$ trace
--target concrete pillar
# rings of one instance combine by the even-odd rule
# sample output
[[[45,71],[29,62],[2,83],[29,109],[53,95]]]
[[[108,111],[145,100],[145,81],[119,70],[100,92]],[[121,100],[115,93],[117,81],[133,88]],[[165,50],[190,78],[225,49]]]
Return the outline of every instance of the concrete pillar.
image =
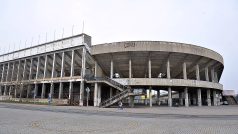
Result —
[[[46,54],[45,58],[44,69],[44,74],[43,79],[45,79],[47,71],[47,67],[48,57]]]
[[[7,94],[6,91],[7,93],[7,86],[5,84],[4,89],[4,96],[8,95]]]
[[[151,77],[151,59],[149,59],[148,64],[148,75],[150,79]]]
[[[2,74],[1,81],[2,83],[3,81],[5,68],[5,64],[3,64]]]
[[[33,62],[33,58],[32,57],[30,62],[32,62],[30,64],[29,77],[28,79],[30,80],[31,79],[32,71]]]
[[[101,85],[98,85],[98,95],[97,102],[98,104],[96,105],[100,106],[101,100]]]
[[[211,106],[211,100],[210,89],[207,89],[207,105],[210,106]]]
[[[160,104],[160,90],[158,90],[157,93],[157,100],[159,106]]]
[[[63,88],[63,83],[61,81],[59,87],[59,92],[58,99],[61,99],[62,98]]]
[[[38,84],[35,84],[34,92],[34,96],[32,97],[36,98],[36,97],[38,94],[37,95],[38,91]]]
[[[132,78],[132,71],[131,62],[131,58],[129,61],[129,78]]]
[[[13,66],[11,74],[11,83],[13,80],[13,78],[15,70],[15,62],[13,62]]]
[[[171,87],[168,87],[168,106],[171,107],[172,107],[172,92]]]
[[[17,95],[17,85],[15,85],[14,92],[14,96],[16,99]]]
[[[53,99],[54,94],[53,96],[54,92],[54,84],[55,83],[51,82],[50,90],[50,94]]]
[[[217,99],[216,92],[217,91],[213,90],[213,105],[216,106],[217,106]]]
[[[114,72],[113,67],[113,59],[111,59],[111,61],[110,65],[111,63],[110,68],[110,78],[113,78],[113,72],[114,74],[113,70]]]
[[[69,94],[68,99],[71,100],[72,98],[73,86],[73,82],[70,82],[69,85]]]
[[[30,91],[31,87],[31,85],[28,85],[27,88],[27,97],[25,98],[29,98]]]
[[[214,72],[214,82],[218,82],[218,79],[217,72]]]
[[[200,73],[199,69],[199,65],[197,63],[196,68],[196,80],[200,80],[200,74],[199,71]]]
[[[86,62],[86,50],[87,49],[83,48],[82,57],[82,66],[81,73],[81,77],[84,78],[85,74],[85,68],[86,64],[85,66]],[[84,83],[83,79],[80,83],[80,93],[79,106],[83,106],[84,94],[84,89],[85,91],[84,87]]]
[[[212,68],[211,71],[211,81],[214,82],[215,82],[214,77],[214,68]]]
[[[207,65],[205,68],[205,77],[206,81],[209,81],[209,73]]]
[[[9,87],[9,93],[8,91],[9,96],[11,96],[12,88],[12,86]]]
[[[20,67],[21,61],[19,59],[19,62],[17,72],[17,77],[16,81],[19,81],[19,77]]]
[[[73,49],[72,51],[71,62],[71,66],[70,77],[73,77],[74,75],[74,55],[75,51]]]
[[[26,67],[27,62],[25,58],[24,62],[23,75],[22,80],[24,80],[25,79]]]
[[[170,79],[171,78],[170,73],[170,62],[168,58],[167,63],[167,78]]]
[[[21,100],[22,96],[23,86],[24,86],[21,82],[20,87],[20,98]]]
[[[36,76],[35,78],[38,79],[39,70],[40,66],[39,68],[40,64],[40,57],[38,55],[37,61],[38,59],[37,63]]]
[[[94,86],[94,107],[99,106],[98,103],[98,83],[95,83]]]
[[[149,96],[150,102],[149,100],[150,104],[150,107],[152,107],[152,88],[150,87],[149,92]]]
[[[42,88],[41,97],[42,99],[45,98],[45,83],[42,84]]]
[[[134,96],[130,96],[129,98],[130,102],[129,101],[129,105],[132,109],[134,106]]]
[[[197,89],[198,103],[198,106],[202,106],[202,102],[201,93],[201,89],[199,89],[201,88]]]
[[[185,107],[189,107],[189,100],[188,97],[189,99],[188,94],[188,90],[187,86],[184,90],[185,102]]]
[[[51,79],[52,78],[54,78],[55,70],[55,63],[56,57],[56,53],[54,53],[53,56],[52,69]]]
[[[65,52],[62,52],[61,66],[61,73],[60,77],[62,78],[64,74],[64,66],[65,56]]]
[[[0,96],[2,96],[2,86],[0,86]]]
[[[187,69],[185,61],[183,64],[183,79],[187,79]]]
[[[182,93],[184,93],[180,91],[179,94],[179,105],[182,106],[183,106],[183,97]]]
[[[6,77],[6,81],[5,79],[6,83],[8,80],[10,67],[10,62],[8,62],[7,72]]]

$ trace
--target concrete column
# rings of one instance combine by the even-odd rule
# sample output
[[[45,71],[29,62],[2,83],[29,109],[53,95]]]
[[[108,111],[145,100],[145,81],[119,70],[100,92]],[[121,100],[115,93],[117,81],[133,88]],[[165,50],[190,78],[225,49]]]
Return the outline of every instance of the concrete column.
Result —
[[[65,56],[65,52],[62,52],[62,56],[61,65],[61,73],[60,77],[62,78],[64,74],[64,66]]]
[[[7,93],[7,86],[5,84],[4,89],[4,96],[8,95],[7,94],[6,91]]]
[[[39,68],[40,64],[40,57],[38,55],[38,60],[37,64],[36,75],[35,79],[38,79],[39,70],[40,66]]]
[[[29,95],[31,87],[29,84],[27,87],[27,97],[25,98],[29,98]]]
[[[69,85],[69,94],[68,99],[71,100],[72,98],[73,86],[73,82],[70,82]]]
[[[16,99],[17,95],[17,85],[15,85],[14,92],[14,96]]]
[[[134,106],[134,96],[130,96],[129,98],[130,102],[129,101],[129,105],[132,109]]]
[[[41,98],[43,99],[45,95],[45,83],[43,83],[42,86]]]
[[[187,69],[185,61],[183,64],[183,78],[186,79],[187,79]]]
[[[33,58],[32,57],[30,62],[32,62],[30,64],[29,77],[28,79],[30,80],[31,79],[32,71],[33,62]]]
[[[150,87],[149,92],[149,96],[150,102],[149,100],[150,104],[150,107],[152,107],[152,88]]]
[[[0,96],[2,96],[2,86],[0,86]]]
[[[184,90],[185,102],[185,107],[189,107],[189,103],[188,94],[188,90],[187,86]]]
[[[211,71],[211,81],[214,82],[215,82],[214,77],[214,68],[212,68]]]
[[[51,82],[50,90],[50,94],[53,99],[54,89],[54,84],[55,83]]]
[[[160,104],[160,90],[158,90],[157,93],[157,100],[159,106]]]
[[[111,59],[111,61],[110,65],[111,63],[110,68],[110,78],[113,78],[113,72],[114,74],[113,65],[113,59]]]
[[[98,104],[96,105],[100,106],[101,100],[101,85],[98,85],[98,97],[97,102]]]
[[[94,86],[94,107],[99,106],[98,103],[98,83],[95,83]]]
[[[196,68],[196,80],[200,80],[200,74],[199,71],[200,73],[199,69],[199,65],[197,63]]]
[[[35,84],[34,92],[34,96],[32,97],[36,98],[36,97],[38,94],[37,95],[38,91],[38,84]]]
[[[209,71],[207,65],[205,68],[205,77],[206,81],[209,81]]]
[[[18,68],[17,73],[17,77],[16,81],[19,81],[19,77],[20,67],[21,61],[19,60]]]
[[[149,59],[148,64],[148,75],[150,79],[151,77],[151,59]]]
[[[168,87],[168,106],[171,107],[172,107],[172,92],[171,87]]]
[[[167,78],[170,79],[171,78],[170,73],[170,62],[168,58],[167,63]]]
[[[54,53],[53,56],[52,69],[51,78],[54,78],[55,70],[55,63],[56,57],[56,53]]]
[[[62,98],[63,88],[63,83],[61,81],[59,87],[59,92],[58,99],[61,99]]]
[[[73,77],[74,75],[74,56],[75,58],[74,54],[75,52],[76,51],[72,50],[71,62],[71,66],[70,77]]]
[[[129,61],[129,78],[132,78],[132,71],[131,62],[131,58]]]
[[[9,95],[10,96],[11,95],[12,87],[13,86],[9,86],[8,96]]]
[[[10,62],[8,62],[7,73],[5,82],[6,81],[7,83],[8,80],[10,67]]]
[[[47,71],[46,73],[47,69],[48,56],[46,54],[45,58],[44,69],[44,74],[43,79],[45,79],[46,75]]]
[[[217,106],[217,101],[216,92],[217,91],[213,90],[213,105],[216,106]]]
[[[183,96],[181,90],[179,93],[179,105],[183,106]]]
[[[86,64],[85,66],[86,62],[86,50],[87,49],[83,48],[82,57],[82,66],[81,73],[81,77],[84,78],[85,74],[85,68]],[[80,83],[80,93],[79,106],[83,106],[84,94],[84,89],[85,91],[84,87],[84,83],[83,79]]]
[[[26,66],[26,61],[27,63],[26,58],[24,61],[23,74],[22,80],[26,79],[25,78]]]
[[[202,106],[202,102],[201,93],[201,89],[199,89],[201,88],[197,89],[198,103],[198,106]]]
[[[13,66],[11,74],[11,83],[13,80],[13,78],[15,70],[15,62],[13,62]]]
[[[211,106],[211,100],[210,89],[207,89],[207,105],[210,106]]]
[[[20,87],[20,98],[21,100],[22,96],[23,86],[24,86],[21,82]]]
[[[3,81],[4,74],[5,68],[5,64],[3,64],[2,74],[1,81],[2,83]]]

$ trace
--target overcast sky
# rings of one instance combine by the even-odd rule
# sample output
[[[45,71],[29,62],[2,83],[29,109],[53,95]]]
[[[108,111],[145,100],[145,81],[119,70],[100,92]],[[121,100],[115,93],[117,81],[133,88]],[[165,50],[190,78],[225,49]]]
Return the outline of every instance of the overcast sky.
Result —
[[[109,42],[132,40],[145,40],[172,41],[177,42],[190,43],[212,49],[216,51],[222,55],[224,59],[225,67],[220,83],[224,84],[224,89],[234,89],[238,91],[237,85],[238,79],[238,58],[237,60],[238,46],[237,42],[238,36],[238,1],[236,0],[150,0],[73,0],[0,0],[0,53],[2,53],[37,44],[38,42],[42,43],[53,39],[72,35],[72,27],[74,27],[73,34],[82,33],[83,22],[84,20],[84,32],[92,37],[93,44]]]

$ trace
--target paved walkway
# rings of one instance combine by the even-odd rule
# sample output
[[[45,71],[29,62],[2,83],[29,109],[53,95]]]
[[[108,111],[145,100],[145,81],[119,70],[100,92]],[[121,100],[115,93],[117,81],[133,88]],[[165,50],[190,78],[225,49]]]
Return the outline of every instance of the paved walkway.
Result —
[[[238,107],[236,106],[201,107],[191,107],[187,108],[183,107],[176,107],[168,108],[170,107],[136,108],[126,108],[123,110],[119,110],[116,108],[106,108],[84,107],[62,106],[52,106],[38,105],[22,104],[0,103],[0,134],[7,134],[11,133],[18,134],[47,134],[87,134],[127,134],[177,134],[231,134],[238,134]]]

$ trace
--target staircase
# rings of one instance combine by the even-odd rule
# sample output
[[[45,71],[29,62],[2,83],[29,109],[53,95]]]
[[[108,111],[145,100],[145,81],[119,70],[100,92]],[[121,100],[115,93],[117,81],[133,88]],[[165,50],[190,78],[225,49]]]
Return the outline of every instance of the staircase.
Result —
[[[229,105],[237,105],[237,102],[233,96],[224,96],[227,101]]]
[[[123,85],[107,77],[85,77],[86,82],[89,83],[102,82],[107,84],[121,91],[120,93],[108,99],[103,102],[100,103],[100,107],[104,108],[107,107],[108,107],[125,98],[130,97],[128,96],[132,95],[132,91],[130,87],[128,86]]]

